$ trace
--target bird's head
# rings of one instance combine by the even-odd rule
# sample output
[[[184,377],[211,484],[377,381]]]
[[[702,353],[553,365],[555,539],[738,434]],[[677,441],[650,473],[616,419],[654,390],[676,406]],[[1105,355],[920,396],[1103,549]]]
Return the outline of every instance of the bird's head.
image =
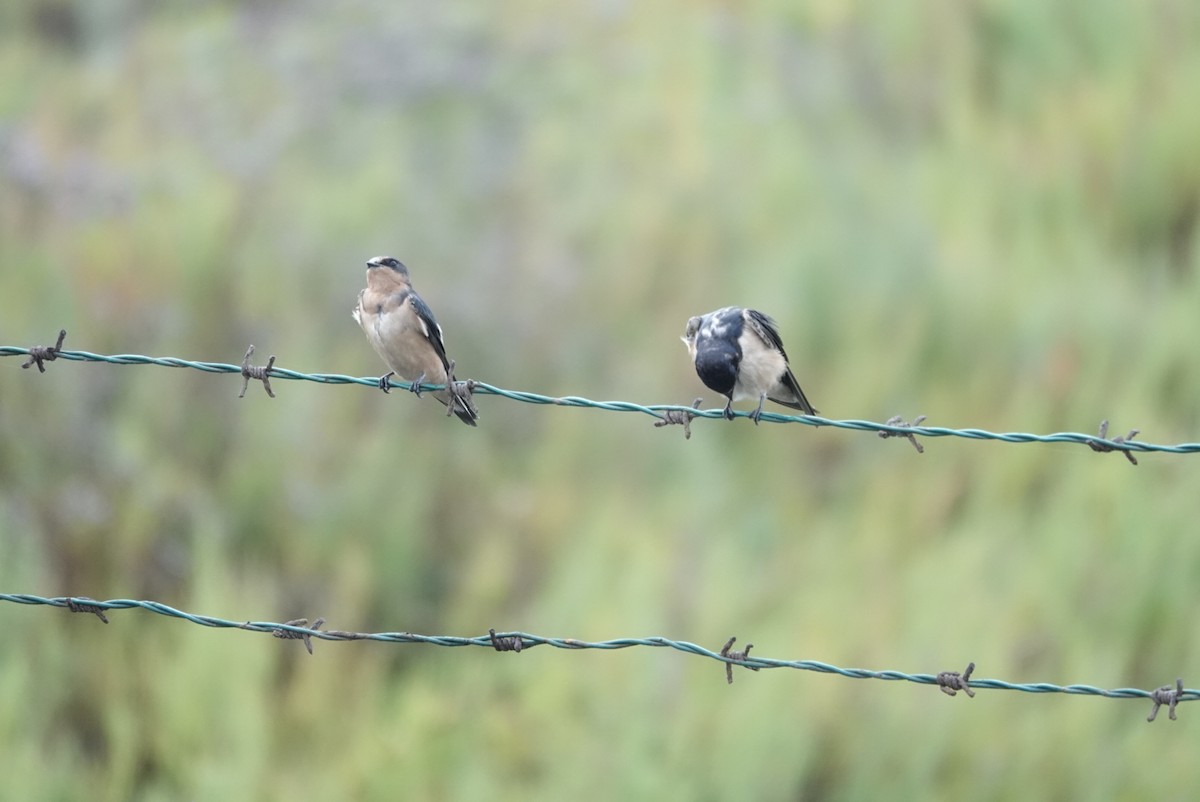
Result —
[[[376,256],[367,261],[368,271],[378,268],[394,271],[407,277],[408,273],[407,267],[398,260],[393,257],[387,256]]]
[[[401,262],[393,257],[387,256],[378,256],[367,260],[367,283],[369,287],[381,290],[410,286],[409,276],[407,267]]]
[[[688,350],[690,354],[694,356],[696,339],[702,320],[701,316],[693,316],[688,321],[685,327],[685,333],[681,338]]]

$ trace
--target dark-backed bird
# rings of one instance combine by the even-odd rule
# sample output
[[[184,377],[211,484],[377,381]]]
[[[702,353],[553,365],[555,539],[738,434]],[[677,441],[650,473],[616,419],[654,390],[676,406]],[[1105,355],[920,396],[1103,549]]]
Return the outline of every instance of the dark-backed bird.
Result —
[[[363,330],[372,346],[391,371],[380,378],[380,388],[388,392],[388,378],[393,375],[411,383],[412,390],[420,396],[420,383],[445,384],[446,388],[431,394],[465,423],[475,427],[478,414],[469,395],[458,388],[453,375],[453,363],[447,356],[442,331],[429,307],[413,289],[406,266],[396,259],[388,256],[379,256],[368,260],[366,273],[367,285],[360,293],[352,314]]]
[[[755,310],[731,306],[689,319],[682,338],[693,361],[698,376],[707,387],[727,397],[724,413],[727,419],[733,419],[732,401],[755,398],[759,405],[749,416],[758,424],[766,400],[803,411],[807,415],[818,414],[804,394],[790,368],[776,324],[769,316]]]

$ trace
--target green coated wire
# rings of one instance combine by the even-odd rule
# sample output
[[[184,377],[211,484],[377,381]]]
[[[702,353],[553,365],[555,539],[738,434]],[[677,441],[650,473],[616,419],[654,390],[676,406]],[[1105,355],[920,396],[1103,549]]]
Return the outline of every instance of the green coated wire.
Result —
[[[504,651],[517,651],[539,645],[575,650],[591,649],[608,650],[636,647],[668,648],[751,669],[789,668],[859,679],[876,679],[942,686],[961,687],[958,673],[948,672],[939,675],[847,668],[813,660],[782,660],[728,651],[733,639],[720,653],[695,644],[661,637],[616,639],[594,642],[517,632],[494,633],[473,637],[433,636],[404,632],[364,633],[317,629],[322,622],[316,621],[311,629],[303,619],[284,623],[232,621],[185,612],[158,602],[123,599],[100,601],[79,597],[48,598],[27,594],[0,594],[0,601],[70,608],[75,611],[96,613],[107,623],[104,611],[135,608],[209,627],[233,628],[304,640],[311,652],[310,638],[334,641],[369,640],[395,643],[418,643],[445,647],[482,646]],[[763,412],[762,421],[825,426],[897,436],[955,437],[1016,443],[1037,442],[1066,442],[1083,444],[1102,451],[1122,451],[1131,460],[1130,452],[1200,453],[1200,443],[1162,445],[1121,438],[1107,439],[1103,425],[1099,436],[1065,432],[1046,435],[1023,433],[997,433],[975,428],[960,429],[856,420],[841,420]],[[84,351],[0,346],[0,356],[28,356],[24,367],[58,359],[124,365],[152,365],[193,369],[213,373],[230,373],[257,378],[279,378],[328,384],[356,384],[378,388],[379,379],[338,374],[310,374],[277,367],[249,368],[248,360],[242,365],[130,354],[102,355]],[[695,417],[722,418],[723,409],[704,410],[677,405],[642,405],[621,401],[596,401],[574,396],[557,397],[506,389],[480,382],[470,382],[473,392],[494,395],[524,403],[643,413],[663,421],[684,423]],[[1060,693],[1103,697],[1149,699],[1155,703],[1152,720],[1160,704],[1171,704],[1173,719],[1175,703],[1200,699],[1200,690],[1166,687],[1150,691],[1133,688],[1105,689],[1083,684],[1016,683],[995,679],[970,679],[971,689],[1009,690],[1030,693]],[[443,385],[421,384],[421,390],[437,390]],[[393,386],[411,390],[408,382],[393,382]]]
[[[65,608],[74,611],[101,615],[105,611],[137,608],[206,627],[239,629],[287,638],[338,641],[366,640],[402,644],[421,644],[444,647],[486,647],[501,651],[519,651],[541,645],[567,650],[612,650],[639,647],[666,648],[753,670],[787,668],[857,679],[874,679],[961,688],[965,686],[943,681],[947,674],[958,676],[954,671],[940,675],[842,667],[815,660],[783,660],[727,651],[733,639],[718,653],[694,643],[661,637],[623,638],[592,642],[569,638],[550,637],[518,631],[502,632],[470,637],[424,635],[408,632],[381,632],[369,633],[319,629],[320,619],[310,628],[304,619],[283,623],[252,621],[240,622],[186,612],[155,601],[120,599],[103,601],[82,597],[43,597],[34,595],[0,593],[0,601]],[[1154,690],[1131,688],[1106,689],[1084,684],[1020,683],[988,678],[970,678],[968,688],[1023,692],[1035,694],[1066,694],[1121,699],[1149,699],[1157,705],[1200,700],[1200,690],[1165,687]]]
[[[977,440],[993,440],[1010,443],[1073,443],[1085,445],[1099,451],[1121,451],[1134,463],[1131,452],[1157,452],[1188,454],[1200,452],[1200,443],[1158,444],[1119,437],[1110,439],[1103,435],[1063,432],[1042,435],[1018,432],[999,433],[975,428],[954,428],[877,422],[855,419],[837,420],[817,416],[789,415],[764,411],[760,420],[775,423],[798,423],[816,427],[827,426],[844,429],[875,432],[883,436],[956,437]],[[644,405],[623,401],[597,401],[575,396],[548,396],[530,392],[509,390],[473,380],[471,386],[474,393],[498,396],[522,403],[574,407],[647,414],[661,421],[682,423],[694,417],[720,419],[724,414],[722,409],[704,409],[668,404]],[[25,365],[33,364],[39,354],[46,360],[59,359],[120,365],[150,365],[193,369],[211,373],[245,374],[246,366],[225,363],[192,361],[174,357],[153,357],[135,354],[102,355],[89,352],[48,348],[33,349],[0,345],[0,356],[24,356],[29,358]],[[327,373],[304,373],[279,367],[253,368],[268,377],[328,384],[355,384],[378,388],[379,379]],[[420,384],[420,390],[442,389],[442,385]],[[392,386],[403,389],[412,389],[408,382],[392,382]],[[748,412],[735,412],[737,417],[750,417]]]

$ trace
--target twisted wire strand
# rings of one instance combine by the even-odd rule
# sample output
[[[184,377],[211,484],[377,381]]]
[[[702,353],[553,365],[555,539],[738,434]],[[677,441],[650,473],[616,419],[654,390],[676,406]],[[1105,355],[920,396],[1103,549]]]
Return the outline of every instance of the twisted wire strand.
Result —
[[[283,623],[254,621],[238,622],[183,611],[155,601],[120,599],[100,601],[84,597],[44,597],[28,594],[0,594],[0,601],[58,607],[97,614],[107,624],[103,611],[135,608],[207,627],[240,629],[291,638],[316,639],[331,641],[363,640],[448,647],[476,646],[515,651],[539,645],[571,650],[612,650],[638,647],[667,648],[750,669],[788,668],[858,679],[873,679],[945,686],[937,674],[841,667],[816,660],[782,660],[727,650],[717,652],[696,644],[660,637],[615,639],[593,642],[515,631],[465,637],[396,632],[369,633],[319,629],[319,618],[310,629],[304,619]],[[762,421],[823,426],[904,436],[949,437],[1017,443],[1077,443],[1101,450],[1187,454],[1200,452],[1200,443],[1162,444],[1068,432],[1042,435],[1018,432],[998,433],[976,428],[961,429],[852,419],[844,420],[763,411]],[[668,404],[645,405],[622,401],[597,401],[576,396],[558,397],[507,389],[472,380],[472,392],[494,395],[523,403],[642,413],[664,421],[670,411],[677,420],[723,417],[723,410]],[[1148,699],[1155,702],[1155,713],[1167,688],[1148,690],[1133,688],[1106,689],[1084,684],[1018,683],[995,679],[970,679],[970,688],[1015,691],[1039,694],[1058,693],[1109,698]],[[54,348],[53,359],[123,365],[150,365],[192,369],[207,372],[245,375],[248,366],[133,354],[102,355],[91,352]],[[308,373],[270,366],[260,371],[267,377],[327,384],[357,384],[374,388],[380,386],[378,378],[326,373]],[[0,345],[0,356],[34,356],[39,350],[45,359],[47,350]],[[1200,690],[1180,688],[1174,695],[1174,702],[1200,700]],[[393,386],[410,390],[411,383],[395,380]],[[422,390],[442,389],[442,385],[420,384]]]
[[[65,608],[83,612],[131,609],[135,608],[207,627],[237,629],[288,637],[340,641],[365,640],[400,644],[422,644],[443,647],[483,647],[500,650],[496,641],[520,642],[520,648],[503,650],[518,651],[541,645],[567,650],[612,650],[641,647],[668,648],[720,662],[755,670],[784,668],[836,675],[847,678],[910,682],[925,685],[942,685],[937,674],[840,667],[829,663],[813,660],[787,660],[714,651],[694,643],[661,637],[634,638],[628,637],[592,642],[571,638],[551,637],[519,631],[497,632],[471,637],[420,634],[408,632],[357,632],[318,629],[319,622],[312,628],[292,622],[235,621],[183,611],[156,601],[117,599],[103,601],[82,597],[42,597],[37,595],[0,593],[0,601]],[[1154,701],[1162,691],[1127,688],[1107,689],[1085,684],[1022,683],[990,678],[971,678],[970,688],[1042,694],[1066,694],[1121,699],[1146,699]],[[1200,690],[1184,689],[1176,695],[1176,702],[1200,700]]]
[[[1110,438],[1075,432],[1061,432],[1041,435],[1021,432],[993,432],[981,429],[883,423],[857,419],[836,420],[818,416],[792,415],[763,411],[760,420],[775,423],[797,423],[817,427],[823,426],[901,436],[936,437],[953,437],[977,440],[991,440],[1009,443],[1072,443],[1086,445],[1101,450],[1187,454],[1200,453],[1200,442],[1159,444],[1124,438]],[[483,382],[471,381],[472,392],[498,396],[522,403],[596,409],[607,411],[642,413],[664,421],[668,412],[691,417],[718,419],[723,417],[723,409],[699,409],[689,406],[670,404],[643,405],[625,401],[598,401],[576,396],[549,396],[531,392],[505,389]],[[243,366],[227,363],[195,361],[172,357],[154,357],[136,354],[105,355],[75,350],[57,350],[56,357],[64,360],[122,365],[149,365],[192,369],[212,373],[243,374]],[[272,367],[264,372],[269,377],[331,385],[354,384],[378,388],[379,378],[329,373],[306,373],[279,367]],[[32,356],[34,349],[0,345],[0,356]],[[411,383],[392,380],[392,386],[402,389],[411,389]],[[442,390],[443,385],[422,383],[421,390]],[[750,417],[750,412],[734,412],[737,417]]]

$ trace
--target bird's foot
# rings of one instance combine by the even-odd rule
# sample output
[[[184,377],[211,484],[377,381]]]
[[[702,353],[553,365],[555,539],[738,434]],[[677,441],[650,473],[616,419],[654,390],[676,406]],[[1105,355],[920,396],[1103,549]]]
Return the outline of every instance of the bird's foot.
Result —
[[[723,414],[726,420],[732,421],[734,418],[734,413],[732,409],[732,398],[727,403],[724,409]]]
[[[765,394],[762,394],[758,405],[754,412],[750,413],[750,417],[757,427],[760,420],[766,398]]]
[[[426,380],[426,374],[422,371],[410,384],[410,391],[420,398],[422,394],[421,384]]]
[[[378,386],[385,394],[390,393],[390,387],[389,378],[395,374],[394,371],[389,371],[388,373],[380,377],[378,381]]]

